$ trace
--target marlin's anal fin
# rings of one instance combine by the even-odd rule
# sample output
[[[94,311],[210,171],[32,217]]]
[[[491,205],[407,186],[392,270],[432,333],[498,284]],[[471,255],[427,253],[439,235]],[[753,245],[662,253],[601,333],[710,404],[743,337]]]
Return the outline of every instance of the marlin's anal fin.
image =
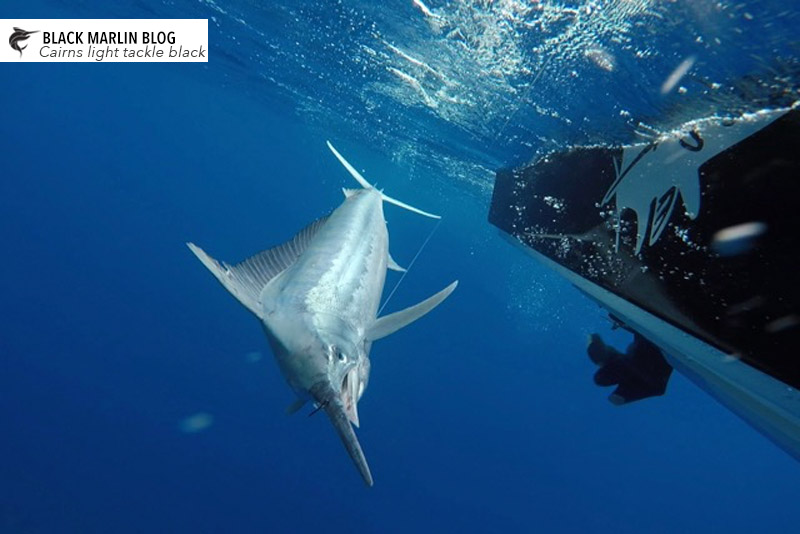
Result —
[[[392,257],[391,254],[388,254],[387,263],[387,267],[392,270],[395,271],[402,272],[406,272],[406,269],[402,267],[398,264],[396,262]]]
[[[446,299],[454,290],[458,284],[458,280],[454,282],[439,292],[425,300],[415,305],[400,311],[378,318],[368,330],[366,338],[371,341],[378,340],[391,334],[422,317],[433,309]]]

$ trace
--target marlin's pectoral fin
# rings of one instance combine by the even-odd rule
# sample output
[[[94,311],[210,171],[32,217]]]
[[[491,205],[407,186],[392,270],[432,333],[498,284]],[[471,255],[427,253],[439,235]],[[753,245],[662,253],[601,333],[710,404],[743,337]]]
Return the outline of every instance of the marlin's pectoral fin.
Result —
[[[415,305],[400,311],[378,318],[367,331],[366,338],[371,341],[377,340],[387,336],[415,321],[426,314],[437,306],[449,296],[458,285],[458,280],[454,282],[439,292],[425,300]]]
[[[406,269],[402,267],[398,264],[396,262],[392,257],[391,254],[388,254],[387,263],[387,267],[392,270],[400,272],[406,272]]]
[[[286,408],[286,415],[292,415],[294,414],[304,407],[308,400],[305,399],[298,399]]]

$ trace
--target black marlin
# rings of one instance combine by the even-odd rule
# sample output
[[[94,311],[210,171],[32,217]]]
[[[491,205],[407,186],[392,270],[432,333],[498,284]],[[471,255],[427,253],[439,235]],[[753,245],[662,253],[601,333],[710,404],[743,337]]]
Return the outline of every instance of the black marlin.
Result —
[[[387,269],[403,270],[391,259],[388,249],[388,236],[382,202],[389,202],[426,216],[439,218],[391,198],[374,188],[328,143],[331,151],[363,188],[356,190],[345,190],[345,200],[333,213],[314,222],[286,243],[258,254],[236,265],[217,262],[193,243],[187,245],[212,273],[243,305],[260,319],[282,373],[299,398],[294,410],[308,400],[326,412],[367,485],[372,485],[373,480],[365,458],[351,424],[359,426],[357,404],[367,386],[370,370],[369,352],[374,341],[389,335],[425,315],[449,296],[456,286],[456,282],[429,298],[410,308],[381,317],[377,315]]]
[[[39,32],[37,31],[26,31],[18,27],[14,27],[14,31],[9,39],[9,43],[12,48],[20,53],[20,57],[22,56],[22,52],[27,46],[20,47],[19,42],[27,40],[31,34]]]

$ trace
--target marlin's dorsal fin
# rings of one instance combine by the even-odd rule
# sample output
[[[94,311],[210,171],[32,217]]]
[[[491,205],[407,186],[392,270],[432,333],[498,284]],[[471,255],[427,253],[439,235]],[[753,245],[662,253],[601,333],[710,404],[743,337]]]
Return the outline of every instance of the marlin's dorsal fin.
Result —
[[[328,140],[327,145],[334,155],[363,188],[368,189],[373,189],[374,187],[347,161],[333,146]],[[440,216],[426,212],[403,202],[390,197],[386,195],[381,191],[380,193],[383,201],[393,204],[418,214],[435,219],[440,219]],[[348,196],[346,190],[344,195]]]
[[[406,269],[402,267],[398,264],[396,262],[388,252],[387,253],[387,267],[392,270],[400,272],[406,272]]]
[[[425,300],[415,305],[400,311],[378,318],[367,331],[366,339],[370,341],[374,341],[387,336],[415,321],[423,316],[436,307],[450,295],[458,285],[458,280],[454,282],[439,292]]]
[[[289,241],[276,247],[261,252],[235,265],[230,265],[224,262],[220,263],[193,243],[186,243],[189,248],[227,290],[243,305],[257,316],[262,317],[259,308],[259,296],[264,287],[276,276],[295,263],[298,257],[303,253],[314,236],[325,223],[328,217],[324,217],[317,220],[302,230]]]

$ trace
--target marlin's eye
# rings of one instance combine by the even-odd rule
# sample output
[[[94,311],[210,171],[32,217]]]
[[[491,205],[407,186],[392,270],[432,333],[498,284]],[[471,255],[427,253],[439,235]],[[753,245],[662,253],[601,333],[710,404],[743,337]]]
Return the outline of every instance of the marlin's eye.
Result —
[[[342,352],[337,350],[336,353],[339,360],[343,362],[347,360],[347,359],[346,355]]]

